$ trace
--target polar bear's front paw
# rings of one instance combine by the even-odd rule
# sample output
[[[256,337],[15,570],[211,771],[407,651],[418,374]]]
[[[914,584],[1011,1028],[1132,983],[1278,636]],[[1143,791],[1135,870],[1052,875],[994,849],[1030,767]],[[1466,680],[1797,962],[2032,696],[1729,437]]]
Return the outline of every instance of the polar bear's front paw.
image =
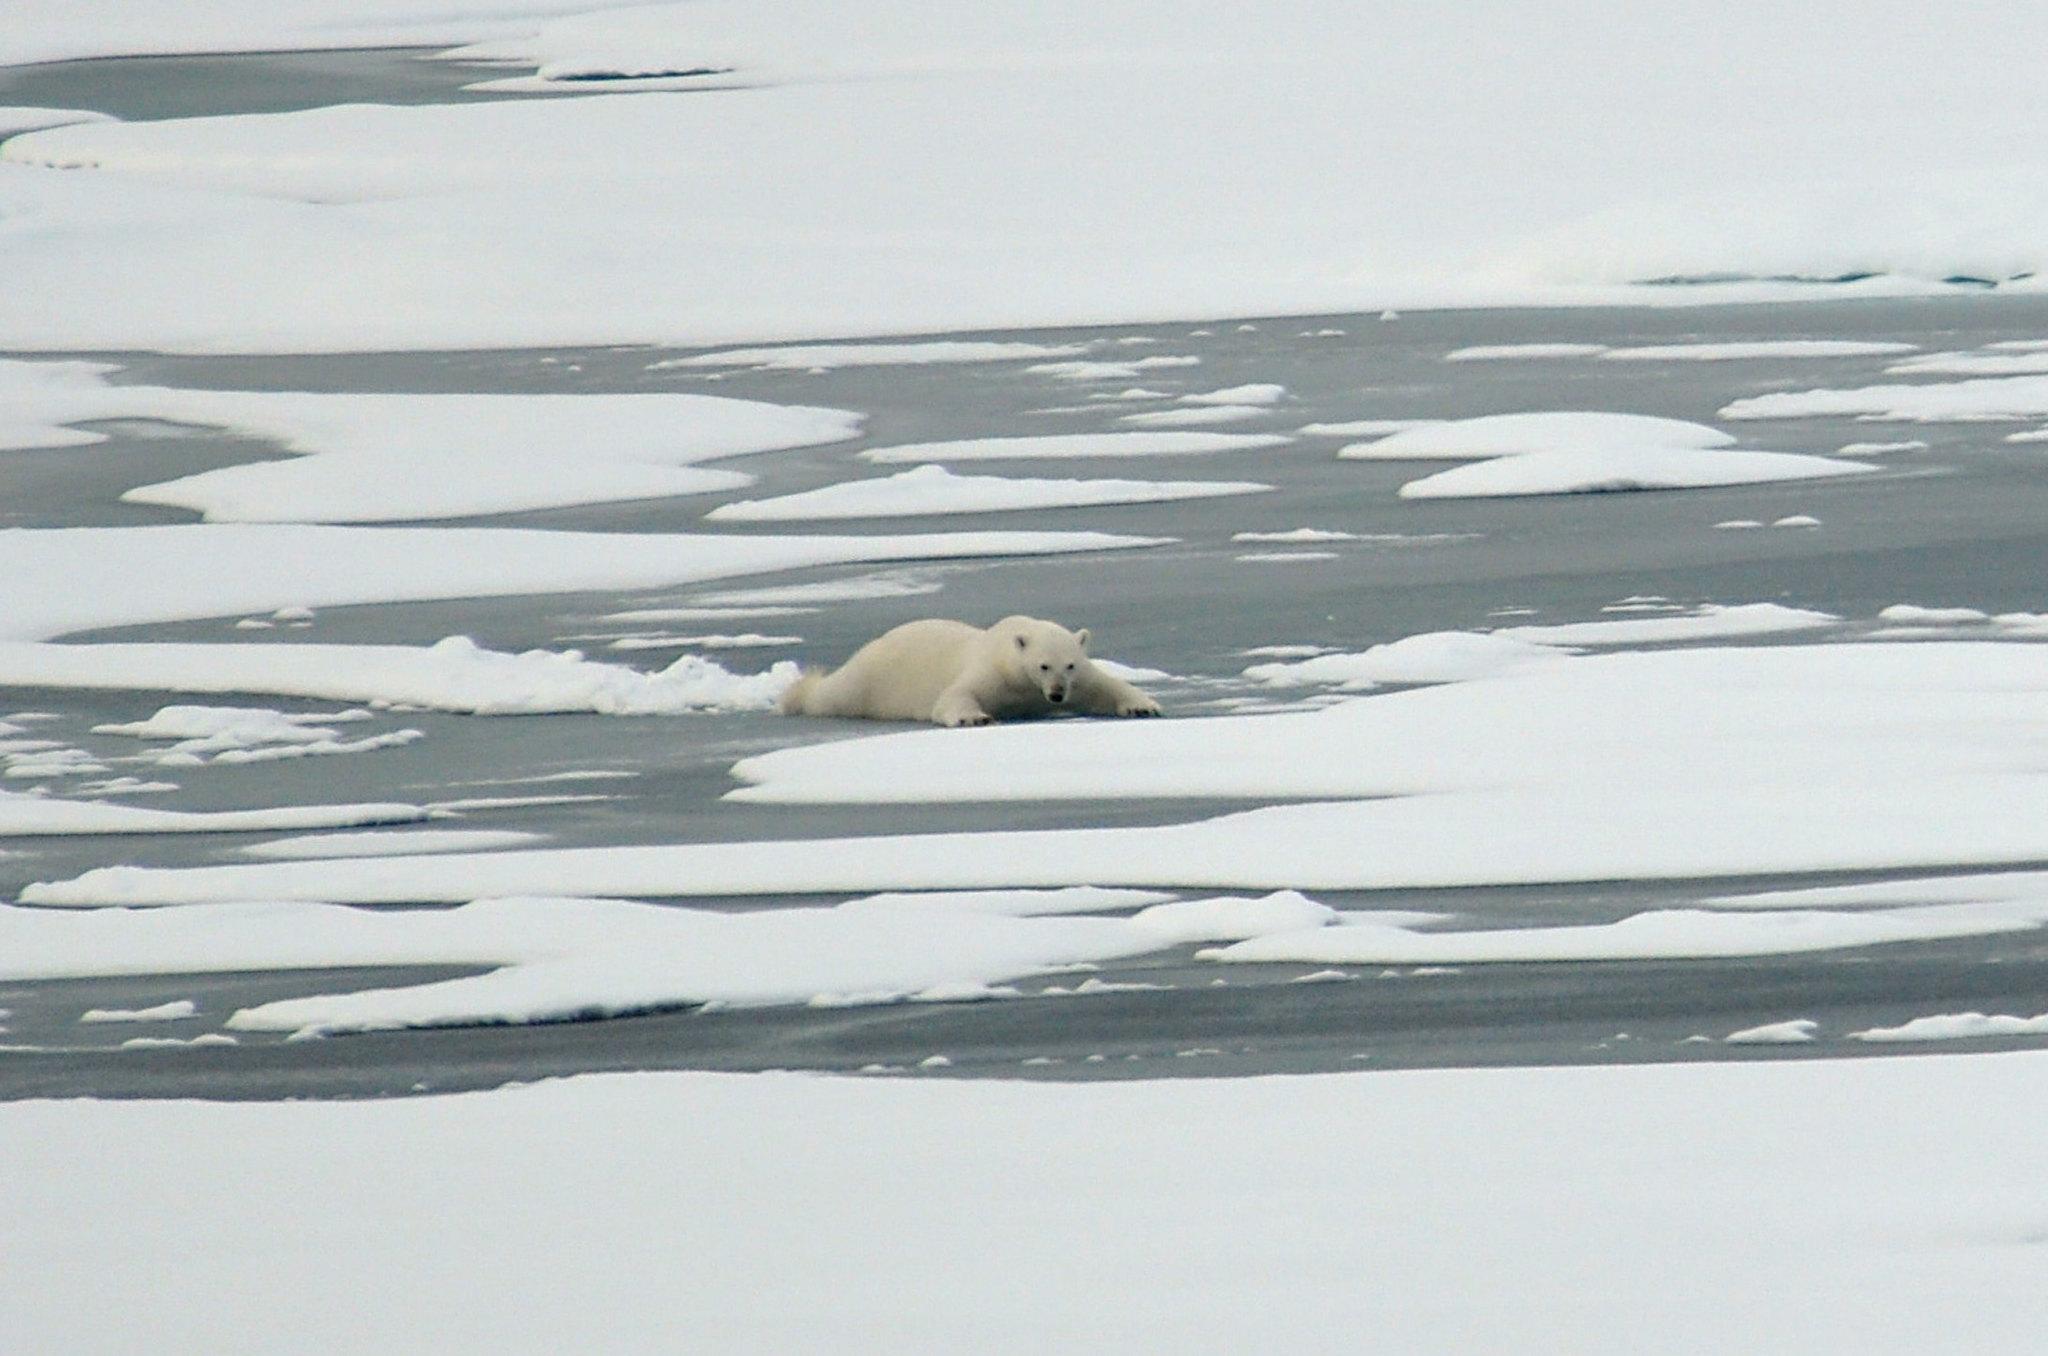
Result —
[[[945,727],[954,728],[991,725],[995,720],[989,713],[969,701],[943,705],[934,714],[935,722]]]
[[[1140,693],[1119,703],[1115,715],[1123,718],[1146,717],[1158,717],[1161,713],[1161,708],[1156,700],[1147,695]]]

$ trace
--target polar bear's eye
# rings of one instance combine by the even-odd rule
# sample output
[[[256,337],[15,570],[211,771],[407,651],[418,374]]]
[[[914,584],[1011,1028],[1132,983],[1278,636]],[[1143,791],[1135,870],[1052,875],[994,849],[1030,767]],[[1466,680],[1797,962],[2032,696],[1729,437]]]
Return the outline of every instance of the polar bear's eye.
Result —
[[[1050,672],[1050,665],[1042,663],[1039,667],[1042,672]]]

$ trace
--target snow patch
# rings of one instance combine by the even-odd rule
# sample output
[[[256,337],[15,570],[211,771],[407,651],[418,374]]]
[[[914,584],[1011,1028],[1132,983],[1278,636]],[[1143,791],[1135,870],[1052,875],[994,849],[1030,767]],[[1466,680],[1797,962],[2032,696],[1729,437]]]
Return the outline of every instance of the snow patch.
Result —
[[[1267,491],[1271,486],[1253,482],[1023,479],[957,475],[940,465],[929,464],[875,480],[847,482],[771,499],[743,501],[722,506],[705,516],[713,521],[783,521],[987,512],[1115,504],[1162,502]]]

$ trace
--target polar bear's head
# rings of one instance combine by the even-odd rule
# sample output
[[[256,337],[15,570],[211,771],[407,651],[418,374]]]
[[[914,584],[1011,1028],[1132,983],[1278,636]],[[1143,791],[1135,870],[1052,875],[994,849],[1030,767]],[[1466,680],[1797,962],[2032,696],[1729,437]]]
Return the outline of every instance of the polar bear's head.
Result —
[[[1045,700],[1056,706],[1067,701],[1076,679],[1088,662],[1086,648],[1090,633],[1085,629],[1074,633],[1055,623],[1017,615],[1003,620],[995,629],[1002,639],[1003,653],[1019,679],[1036,687]]]

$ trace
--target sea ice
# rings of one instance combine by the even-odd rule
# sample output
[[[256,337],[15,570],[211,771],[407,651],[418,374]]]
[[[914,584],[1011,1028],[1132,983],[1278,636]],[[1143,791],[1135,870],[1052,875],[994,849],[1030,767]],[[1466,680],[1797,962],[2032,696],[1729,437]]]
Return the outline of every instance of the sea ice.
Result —
[[[1726,1044],[1802,1044],[1814,1041],[1819,1022],[1809,1019],[1795,1019],[1786,1021],[1738,1030],[1722,1038]]]
[[[1301,661],[1258,664],[1244,669],[1244,676],[1277,688],[1329,684],[1347,690],[1364,690],[1383,684],[1413,684],[1459,682],[1499,675],[1532,663],[1554,662],[1564,656],[1558,648],[1507,635],[1451,631],[1416,635],[1373,647],[1361,653],[1322,654]]]
[[[1543,645],[1574,646],[1639,645],[1757,636],[1829,627],[1841,621],[1835,614],[1768,603],[1725,606],[1708,604],[1688,615],[1549,625],[1525,625],[1500,629],[1494,636]]]
[[[742,501],[721,506],[705,516],[712,521],[780,521],[928,515],[1157,502],[1261,492],[1272,488],[1262,483],[1235,481],[1174,481],[1025,479],[957,475],[941,465],[928,464],[878,479],[848,482],[771,499]]]
[[[1613,449],[1538,452],[1502,457],[1441,472],[1400,486],[1399,495],[1405,499],[1495,497],[1701,488],[1816,479],[1860,473],[1878,469],[1867,463],[1788,453],[1648,447],[1633,450]]]
[[[708,367],[742,367],[763,370],[829,370],[851,367],[979,363],[1071,357],[1088,351],[1088,346],[1076,344],[1050,345],[1017,341],[977,341],[941,340],[912,342],[785,346],[721,351],[652,363],[647,370]]]
[[[655,674],[585,659],[580,652],[535,650],[514,654],[484,649],[468,638],[455,635],[430,646],[299,644],[112,643],[96,645],[0,642],[0,684],[65,688],[161,690],[195,693],[254,693],[490,715],[590,712],[613,715],[673,714],[690,711],[767,709],[797,674],[796,664],[786,660],[759,674],[736,674],[701,656],[686,654]],[[208,731],[190,743],[189,752],[252,753],[251,741],[291,739],[313,749],[336,732],[301,728],[297,720],[271,712],[233,708],[173,707],[144,724],[110,730],[149,737],[168,729]]]
[[[2031,643],[1932,641],[1910,646],[1874,643],[1685,649],[1562,658],[1489,678],[1356,698],[1310,712],[1143,722],[1066,722],[973,732],[909,731],[786,749],[738,762],[738,800],[856,804],[1144,798],[1298,801],[1170,825],[528,851],[325,864],[281,863],[172,870],[109,868],[23,890],[28,903],[123,904],[258,898],[401,902],[533,893],[593,893],[641,897],[1094,885],[1319,890],[1708,877],[2025,862],[2048,858],[2048,779],[2024,751],[2048,700],[2048,651]]]
[[[198,1013],[197,1004],[191,1000],[178,1000],[140,1009],[89,1009],[78,1018],[80,1023],[122,1023],[176,1021],[190,1019]]]
[[[1849,1038],[1865,1042],[1888,1043],[2048,1035],[2048,1013],[2030,1018],[1969,1012],[1957,1014],[1943,1014],[1917,1018],[1896,1027],[1878,1027],[1851,1033]]]
[[[1952,382],[1889,385],[1773,393],[1737,399],[1719,410],[1720,418],[1749,420],[1852,416],[1871,421],[1932,423],[2013,420],[2048,415],[2048,375],[2041,376],[1989,377]]]
[[[1525,343],[1466,346],[1445,354],[1446,361],[1528,360],[1592,356],[1606,352],[1606,345],[1575,342],[1533,342]]]
[[[1887,355],[1911,352],[1918,347],[1913,343],[1834,340],[1775,340],[1767,341],[1679,344],[1609,348],[1599,355],[1606,360],[1669,361],[1729,361],[1767,359],[1789,359]]]
[[[539,531],[507,528],[391,528],[282,524],[205,524],[153,527],[100,527],[0,530],[0,639],[40,639],[84,629],[272,610],[282,605],[334,606],[361,603],[664,587],[834,564],[1062,553],[1156,545],[1153,539],[1095,533],[1011,532],[844,536],[740,536]]]
[[[418,805],[384,803],[286,806],[242,811],[191,812],[140,808],[0,791],[0,837],[92,834],[230,832],[329,828],[422,821],[430,812]]]
[[[1223,404],[1142,412],[1121,416],[1118,422],[1139,428],[1161,428],[1194,427],[1242,422],[1267,416],[1272,412],[1264,405],[1233,405]]]
[[[372,831],[304,835],[248,845],[238,850],[244,855],[268,859],[303,860],[493,850],[529,846],[544,840],[545,835],[525,831],[444,829]]]
[[[1434,422],[1399,431],[1374,442],[1342,449],[1338,456],[1351,459],[1465,461],[1534,453],[1722,448],[1736,442],[1733,436],[1707,425],[1653,416],[1600,412],[1543,411]]]
[[[864,460],[886,463],[1016,459],[1059,459],[1198,454],[1266,448],[1292,442],[1287,435],[1186,432],[1117,432],[982,438],[870,448],[858,454]]]

